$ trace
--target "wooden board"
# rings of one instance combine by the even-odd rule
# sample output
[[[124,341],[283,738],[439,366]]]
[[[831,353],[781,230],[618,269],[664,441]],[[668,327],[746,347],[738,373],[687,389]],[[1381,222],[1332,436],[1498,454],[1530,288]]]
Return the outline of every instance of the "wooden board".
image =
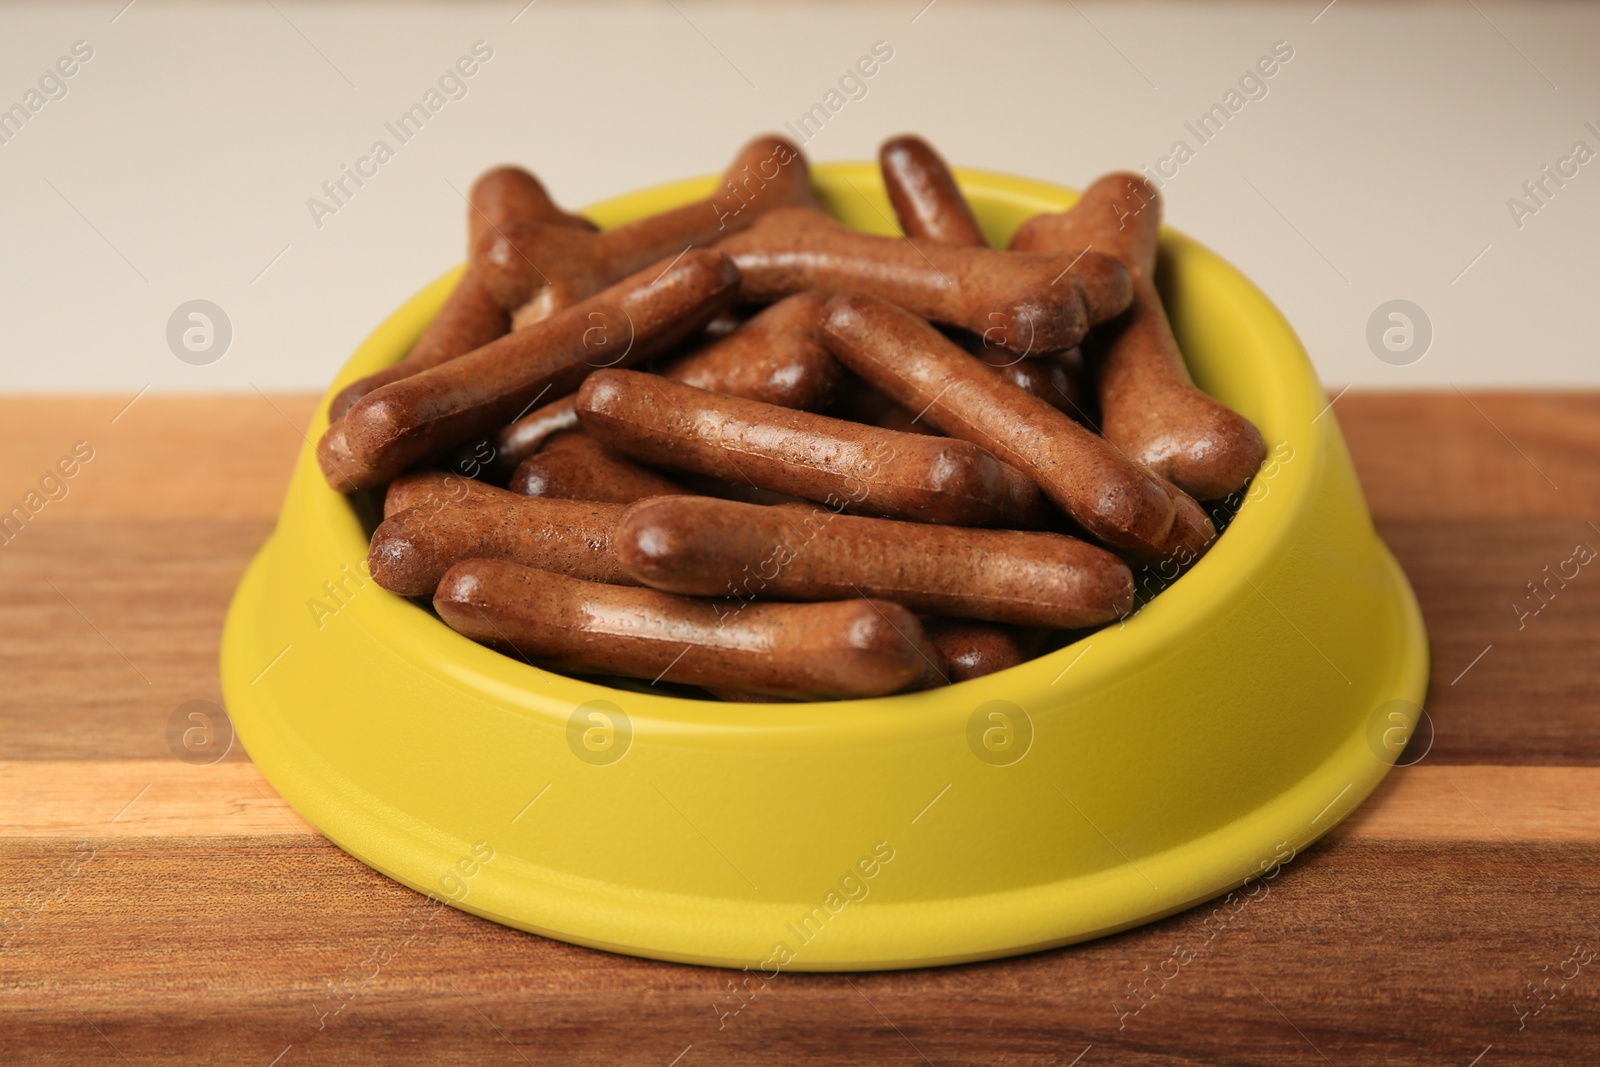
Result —
[[[1594,1061],[1600,1025],[1600,572],[1543,584],[1577,544],[1600,545],[1600,395],[1438,394],[1343,395],[1336,405],[1380,529],[1414,582],[1430,629],[1435,667],[1428,703],[1435,741],[1417,764],[1396,770],[1367,805],[1264,889],[1088,945],[979,966],[869,975],[783,975],[774,980],[612,956],[518,933],[424,901],[322,841],[280,801],[241,751],[199,768],[173,759],[165,741],[168,716],[189,699],[221,701],[215,661],[222,614],[243,566],[270,530],[313,397],[51,398],[0,399],[0,510],[18,501],[80,440],[95,454],[0,552],[0,1046],[8,1063],[299,1065],[315,1063],[810,1064],[1564,1064]]]

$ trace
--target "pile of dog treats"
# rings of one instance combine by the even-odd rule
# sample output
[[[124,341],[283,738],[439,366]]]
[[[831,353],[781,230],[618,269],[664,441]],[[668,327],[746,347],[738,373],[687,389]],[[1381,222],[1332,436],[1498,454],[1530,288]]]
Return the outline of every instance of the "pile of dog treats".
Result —
[[[1134,609],[1136,568],[1176,577],[1217,537],[1205,506],[1245,487],[1265,455],[1255,426],[1193,386],[1153,281],[1160,219],[1159,196],[1143,177],[1117,172],[1097,180],[1071,210],[1027,220],[1005,250],[991,249],[943,159],[918,137],[885,142],[879,164],[903,237],[864,234],[820,209],[799,147],[771,135],[747,144],[710,198],[605,231],[555,205],[532,174],[509,166],[485,173],[470,194],[468,269],[406,359],[339,392],[317,454],[329,484],[341,492],[383,491],[383,519],[372,536],[368,566],[384,589],[429,602],[452,629],[540,666],[572,674],[686,686],[731,701],[871,697],[957,682],[1005,668]]]

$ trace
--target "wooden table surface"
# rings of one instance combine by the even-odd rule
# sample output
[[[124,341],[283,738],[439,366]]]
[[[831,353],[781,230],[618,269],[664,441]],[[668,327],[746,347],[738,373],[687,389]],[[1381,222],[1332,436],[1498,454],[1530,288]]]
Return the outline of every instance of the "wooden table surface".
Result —
[[[1600,550],[1600,395],[1463,393],[1344,395],[1336,405],[1380,529],[1413,581],[1430,629],[1434,674],[1427,703],[1435,740],[1419,761],[1395,770],[1366,806],[1220,922],[1212,904],[1102,941],[998,963],[898,973],[782,976],[743,1002],[730,993],[730,972],[642,961],[568,946],[432,907],[319,838],[282,803],[241,752],[199,767],[172,756],[168,720],[186,700],[219,701],[218,633],[235,581],[269,531],[315,399],[303,396],[0,399],[0,509],[9,509],[81,441],[94,455],[0,551],[0,1045],[8,1063],[298,1065],[316,1063],[740,1064],[754,1062],[917,1064],[1569,1064],[1600,1059],[1600,567],[1560,570],[1580,546]],[[1173,976],[1170,960],[1177,945],[1195,953]]]

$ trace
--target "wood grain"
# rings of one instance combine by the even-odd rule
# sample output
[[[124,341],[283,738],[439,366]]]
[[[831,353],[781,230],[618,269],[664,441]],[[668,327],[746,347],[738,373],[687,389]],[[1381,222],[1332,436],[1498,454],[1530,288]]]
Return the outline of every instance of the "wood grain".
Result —
[[[221,701],[215,661],[222,614],[244,564],[268,534],[315,399],[297,396],[0,399],[0,508],[20,499],[75,441],[92,441],[96,457],[0,551],[0,1052],[14,1063],[464,1063],[679,1064],[764,1062],[922,1064],[1570,1064],[1600,1048],[1600,666],[1600,571],[1529,594],[1578,542],[1600,547],[1600,395],[1350,394],[1335,404],[1379,526],[1416,587],[1429,627],[1435,668],[1427,705],[1435,732],[1361,809],[1256,896],[1213,904],[1095,943],[993,964],[876,975],[783,975],[736,993],[737,973],[632,960],[521,934],[430,903],[364,867],[309,831],[237,749],[209,767],[180,763],[167,748],[168,717],[186,700]],[[1597,962],[1560,985],[1576,945],[1595,950]]]
[[[149,839],[104,842],[57,897],[30,917],[0,956],[0,1010],[6,1018],[7,1062],[214,1063],[290,1064],[463,1062],[666,1065],[688,1048],[682,1063],[1067,1064],[1092,1045],[1082,1064],[1466,1064],[1491,1045],[1505,1063],[1564,1065],[1600,1043],[1600,976],[1584,971],[1520,1032],[1513,1005],[1579,944],[1596,946],[1594,844],[1342,842],[1308,852],[1248,902],[1217,903],[1099,942],[993,964],[862,976],[788,974],[732,992],[738,973],[630,960],[528,936],[443,908],[436,909],[334,849],[303,838]],[[9,897],[58,863],[69,842],[15,839],[0,845],[0,874]]]
[[[1358,467],[1371,509],[1382,520],[1409,520],[1570,518],[1600,522],[1600,467],[1593,462],[1600,453],[1600,397],[1592,393],[1363,393],[1351,391],[1333,406]]]
[[[315,836],[314,831],[275,792],[252,763],[228,760],[197,767],[173,759],[33,760],[0,761],[0,838],[49,838],[100,841],[125,838],[174,838]],[[1332,831],[1332,838],[1366,841],[1428,841],[1501,839],[1531,842],[1568,841],[1594,843],[1600,839],[1600,767],[1442,766],[1424,763],[1397,769],[1379,787],[1371,800]]]

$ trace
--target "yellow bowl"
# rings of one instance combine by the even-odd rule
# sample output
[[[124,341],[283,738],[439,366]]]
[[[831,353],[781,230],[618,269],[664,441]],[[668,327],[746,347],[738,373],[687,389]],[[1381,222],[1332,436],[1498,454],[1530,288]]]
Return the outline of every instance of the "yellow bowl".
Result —
[[[276,531],[241,581],[223,635],[222,674],[229,711],[252,758],[291,805],[339,847],[400,882],[497,922],[586,945],[667,960],[779,970],[838,970],[918,966],[984,959],[1069,943],[1142,923],[1264,877],[1350,812],[1385,775],[1418,717],[1427,674],[1426,638],[1410,587],[1373,528],[1334,415],[1292,330],[1254,285],[1204,247],[1167,232],[1163,284],[1174,327],[1199,384],[1257,422],[1271,453],[1232,524],[1205,558],[1136,616],[1038,659],[989,677],[917,694],[833,703],[739,705],[614,689],[542,671],[473,643],[366,578],[364,529],[349,501],[325,486],[309,443],[300,456]],[[968,169],[959,178],[990,238],[1000,245],[1027,216],[1070,206],[1077,194],[1052,185]],[[413,297],[370,336],[342,370],[334,390],[401,357],[447,296],[455,270]],[[875,165],[819,165],[815,184],[837,215],[867,231],[896,232]],[[702,178],[622,196],[588,212],[607,227],[707,195],[716,179]]]

